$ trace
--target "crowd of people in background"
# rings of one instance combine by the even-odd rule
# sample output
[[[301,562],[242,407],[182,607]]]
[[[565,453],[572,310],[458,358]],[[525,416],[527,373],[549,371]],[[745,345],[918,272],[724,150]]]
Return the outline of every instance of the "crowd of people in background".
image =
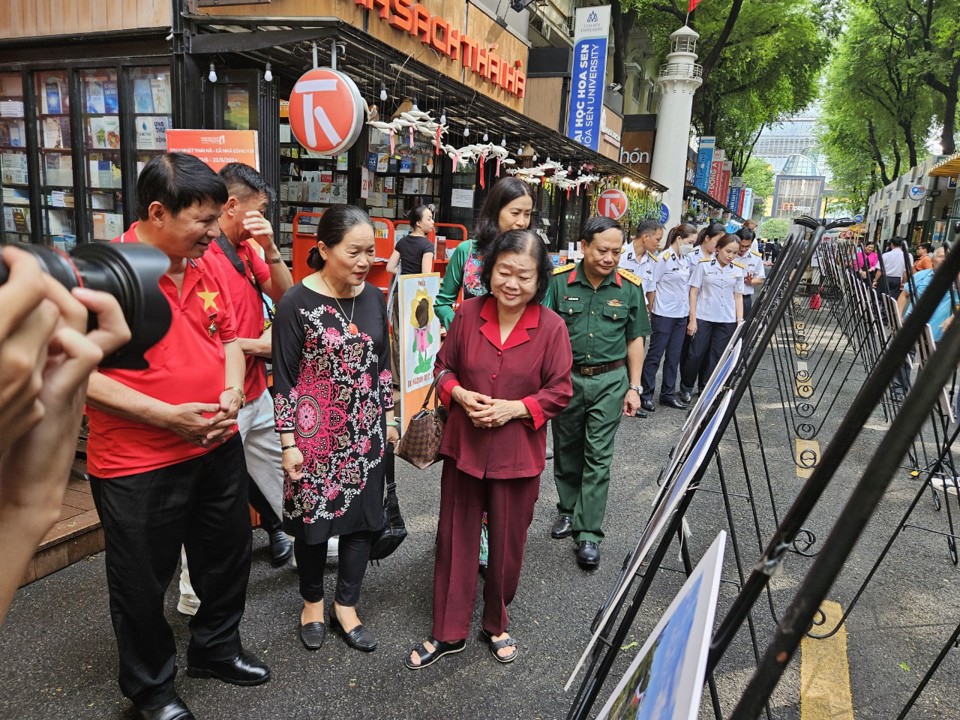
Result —
[[[271,680],[271,668],[243,647],[239,633],[251,564],[250,503],[258,512],[274,565],[295,558],[301,598],[299,639],[308,652],[322,648],[328,627],[354,649],[368,653],[378,648],[373,630],[361,622],[358,609],[373,536],[382,526],[386,452],[398,440],[390,334],[398,313],[366,278],[375,261],[373,222],[359,207],[333,206],[323,213],[308,263],[313,272],[294,285],[265,214],[274,192],[254,169],[232,163],[218,174],[193,156],[175,153],[155,156],[139,175],[136,199],[138,220],[114,242],[149,244],[166,254],[171,265],[159,284],[174,318],[167,337],[147,352],[147,369],[93,369],[101,357],[129,338],[112,297],[80,290],[72,298],[12,249],[2,253],[11,277],[0,293],[32,288],[0,334],[59,361],[41,363],[44,382],[70,371],[69,383],[30,382],[29,402],[64,411],[37,418],[21,408],[0,452],[0,480],[7,495],[20,459],[50,433],[75,434],[87,376],[88,458],[93,496],[104,530],[109,609],[118,649],[120,690],[146,720],[189,720],[193,715],[176,691],[177,648],[163,609],[165,592],[180,566],[180,611],[191,615],[186,673],[248,687]],[[446,334],[435,364],[438,394],[450,413],[440,450],[442,465],[430,635],[403,660],[414,671],[464,649],[477,597],[477,559],[485,566],[481,631],[499,663],[514,662],[521,648],[509,631],[509,606],[518,591],[526,541],[547,460],[547,423],[551,424],[558,503],[552,538],[572,538],[574,559],[586,571],[598,567],[616,434],[622,420],[653,413],[658,372],[660,406],[684,411],[713,368],[725,345],[750,311],[749,298],[764,282],[765,257],[777,258],[777,240],[759,248],[749,227],[730,235],[722,224],[678,225],[667,234],[656,219],[625,228],[611,218],[592,218],[580,230],[575,260],[556,268],[534,226],[534,191],[520,179],[504,178],[488,191],[471,237],[453,251],[434,308]],[[397,244],[387,270],[400,275],[433,270],[433,207],[421,206],[409,213],[410,233]],[[13,554],[21,571],[66,482],[66,451],[44,465],[59,479],[31,533],[20,532]],[[334,602],[325,606],[324,577],[330,554],[338,558]],[[87,310],[98,313],[101,329],[82,335]],[[16,585],[5,575],[2,599],[4,612]],[[865,256],[860,269],[868,272],[879,260]],[[266,361],[272,360],[273,386],[267,388]]]

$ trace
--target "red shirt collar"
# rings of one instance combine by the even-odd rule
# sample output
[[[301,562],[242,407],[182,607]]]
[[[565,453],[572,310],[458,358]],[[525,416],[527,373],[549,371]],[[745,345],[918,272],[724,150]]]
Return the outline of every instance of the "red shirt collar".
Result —
[[[540,316],[540,304],[532,302],[528,304],[520,318],[505,342],[501,344],[500,329],[496,298],[491,295],[487,297],[479,315],[485,321],[479,330],[497,349],[506,350],[520,345],[530,340],[527,330],[538,327]]]
[[[622,280],[616,267],[615,270],[603,279],[597,289],[605,284],[609,282],[615,283],[618,287],[622,287]],[[582,259],[570,274],[568,280],[568,285],[572,284],[578,279],[578,275],[582,270]],[[583,283],[591,287],[593,286],[586,277],[584,272],[584,276],[582,280]]]

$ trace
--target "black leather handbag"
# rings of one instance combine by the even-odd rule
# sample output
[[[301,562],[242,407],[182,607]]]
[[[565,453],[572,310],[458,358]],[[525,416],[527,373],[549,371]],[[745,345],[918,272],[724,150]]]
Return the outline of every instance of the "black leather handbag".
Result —
[[[394,461],[395,457],[392,446],[388,442],[383,459],[385,467],[385,482],[386,490],[383,513],[383,527],[379,532],[374,534],[369,557],[370,561],[378,561],[390,556],[399,546],[407,536],[407,532],[403,518],[401,514],[395,488]]]

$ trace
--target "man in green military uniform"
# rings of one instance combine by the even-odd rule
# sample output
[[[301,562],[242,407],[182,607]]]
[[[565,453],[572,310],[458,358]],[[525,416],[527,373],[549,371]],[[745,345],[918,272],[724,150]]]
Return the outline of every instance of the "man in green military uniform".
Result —
[[[554,474],[559,497],[559,516],[550,534],[557,539],[574,536],[578,565],[587,570],[599,565],[599,544],[604,536],[601,527],[607,499],[614,442],[621,416],[634,416],[641,406],[640,387],[644,354],[644,337],[651,333],[640,277],[617,267],[626,237],[617,222],[602,217],[589,220],[581,230],[580,245],[583,261],[556,269],[545,303],[565,318],[573,352],[572,375],[574,394],[567,408],[552,421],[554,444]]]

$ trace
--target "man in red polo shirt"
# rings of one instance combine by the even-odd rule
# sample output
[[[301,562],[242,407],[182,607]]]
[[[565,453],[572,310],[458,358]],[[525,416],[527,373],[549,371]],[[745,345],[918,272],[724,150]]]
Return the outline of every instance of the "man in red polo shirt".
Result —
[[[293,279],[276,246],[272,226],[264,216],[274,193],[258,170],[242,163],[230,163],[220,170],[220,175],[227,185],[228,199],[219,218],[220,235],[204,257],[205,266],[214,273],[229,293],[234,312],[237,341],[247,360],[244,387],[247,401],[238,414],[238,424],[249,476],[249,500],[259,514],[261,527],[269,534],[272,560],[275,565],[283,565],[293,553],[292,541],[282,530],[283,475],[279,437],[275,429],[272,398],[267,390],[265,360],[271,356],[271,330],[265,328],[264,309],[269,297],[275,304],[293,284]],[[180,613],[194,615],[200,603],[191,589],[187,562],[183,562],[180,580],[180,599],[177,606]],[[264,251],[265,260],[251,247],[250,240],[256,242]]]
[[[181,545],[186,547],[201,608],[192,620],[187,672],[191,677],[214,678],[240,685],[254,685],[270,680],[270,669],[242,648],[238,629],[243,612],[250,565],[250,532],[246,472],[241,442],[236,432],[236,416],[244,401],[244,357],[237,340],[229,296],[215,274],[207,270],[200,258],[219,235],[218,220],[227,195],[223,181],[199,159],[174,152],[153,158],[144,168],[137,183],[137,221],[117,242],[143,242],[166,252],[172,265],[159,284],[171,307],[172,321],[168,335],[144,355],[150,367],[144,370],[102,370],[91,377],[88,392],[89,429],[88,460],[93,496],[104,530],[111,615],[118,644],[120,688],[146,720],[187,720],[194,717],[175,692],[176,650],[174,635],[163,614],[164,593],[176,569]]]

